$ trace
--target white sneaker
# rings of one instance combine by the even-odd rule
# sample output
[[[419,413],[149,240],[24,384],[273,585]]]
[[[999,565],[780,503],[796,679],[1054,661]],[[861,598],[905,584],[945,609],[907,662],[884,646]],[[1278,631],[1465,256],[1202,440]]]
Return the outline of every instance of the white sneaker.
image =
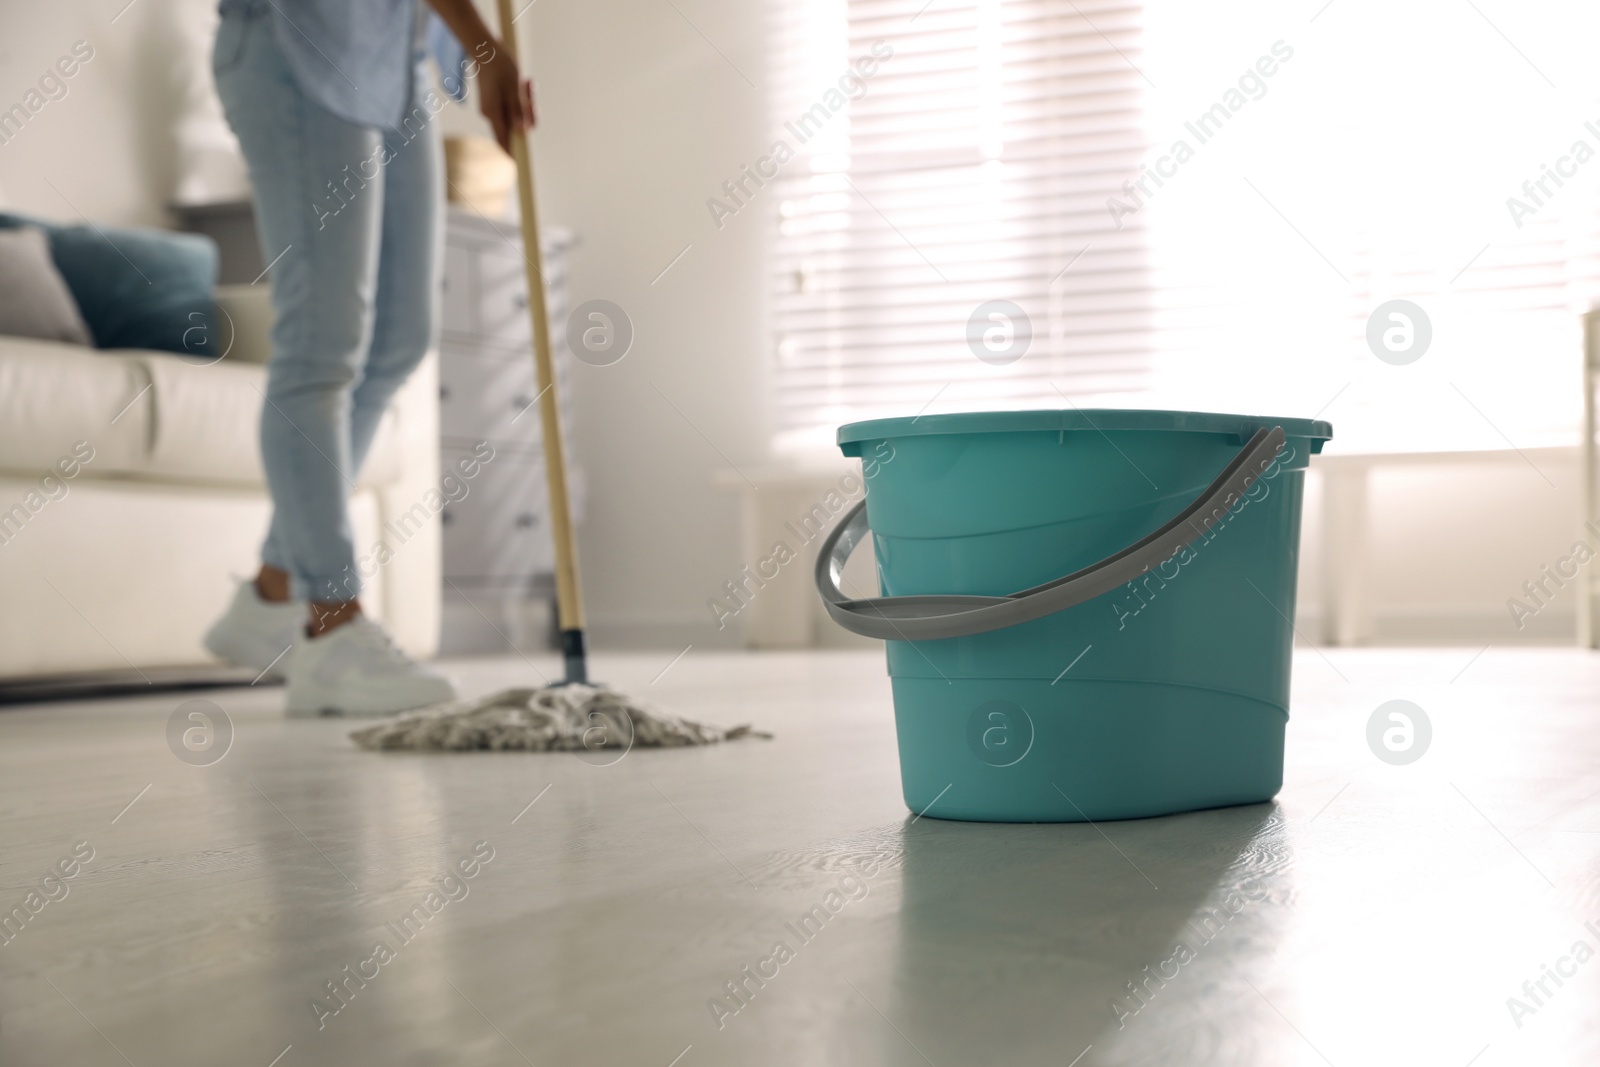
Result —
[[[277,680],[283,676],[281,669],[286,653],[299,637],[306,612],[304,603],[292,602],[275,603],[261,599],[252,580],[240,582],[228,609],[207,632],[203,640],[204,645],[213,655],[230,664],[263,672],[263,677]]]
[[[453,700],[458,694],[449,679],[410,658],[393,643],[382,627],[363,615],[359,615],[319,637],[300,637],[285,660],[288,711],[291,716],[341,715],[350,716],[372,716],[385,715]]]

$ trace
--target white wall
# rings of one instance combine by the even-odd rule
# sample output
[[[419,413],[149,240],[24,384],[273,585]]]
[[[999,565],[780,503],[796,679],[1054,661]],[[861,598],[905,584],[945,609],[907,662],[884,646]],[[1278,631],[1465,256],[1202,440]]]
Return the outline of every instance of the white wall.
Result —
[[[209,28],[215,17],[211,0],[142,0],[123,10],[127,0],[59,0],[46,4],[6,4],[0,22],[0,110],[11,109],[79,41],[87,42],[94,54],[67,83],[66,96],[46,103],[0,150],[0,206],[54,218],[77,221],[81,214],[100,222],[164,225],[176,181],[178,149],[174,120],[194,65],[193,27]]]
[[[588,473],[590,510],[580,539],[595,641],[646,641],[679,648],[733,638],[714,629],[706,602],[740,566],[736,501],[711,487],[714,470],[758,463],[767,453],[765,277],[759,213],[747,211],[717,231],[704,204],[724,180],[762,153],[766,142],[762,80],[764,4],[731,0],[678,0],[676,5],[647,0],[616,3],[537,3],[524,18],[542,114],[535,144],[542,213],[579,234],[571,261],[572,304],[601,297],[622,306],[633,320],[637,339],[625,360],[608,368],[578,367],[576,447]],[[690,250],[658,281],[653,280],[687,245]]]
[[[586,473],[588,511],[579,538],[590,629],[596,645],[730,646],[741,640],[733,626],[719,631],[706,604],[741,567],[737,500],[712,486],[715,471],[753,468],[768,456],[764,261],[760,212],[743,212],[718,231],[704,204],[723,182],[765,151],[764,5],[722,0],[624,0],[605,4],[536,2],[518,20],[525,64],[535,77],[539,124],[533,143],[542,222],[570,227],[579,240],[571,253],[569,307],[602,298],[621,306],[632,320],[636,338],[626,358],[606,368],[576,365],[574,449]],[[488,125],[469,107],[447,113],[445,132],[487,135]],[[492,22],[493,4],[477,0]]]
[[[544,219],[578,233],[571,268],[574,304],[597,296],[620,304],[632,318],[637,338],[627,358],[611,368],[577,367],[575,443],[590,484],[588,519],[581,537],[591,625],[597,644],[647,643],[671,650],[727,642],[735,635],[715,631],[706,602],[741,565],[736,500],[712,488],[712,474],[730,463],[753,469],[767,459],[765,276],[761,236],[770,215],[744,210],[718,232],[705,209],[706,197],[764,149],[764,6],[730,0],[675,0],[620,0],[596,5],[545,0],[530,7],[519,24],[538,84],[541,121],[535,144]],[[111,25],[126,0],[63,0],[48,5],[10,6],[0,18],[0,107],[10,107],[76,39],[90,40],[97,55],[71,83],[67,98],[48,104],[0,154],[0,201],[17,209],[70,219],[76,207],[99,221],[162,224],[177,174],[172,117],[184,83],[180,26],[209,25],[211,0],[140,0]],[[1372,595],[1379,639],[1439,637],[1480,644],[1538,637],[1566,641],[1571,625],[1571,590],[1520,634],[1512,628],[1504,601],[1572,545],[1576,473],[1569,465],[1549,471],[1554,489],[1531,471],[1503,465],[1490,471],[1398,469],[1374,481],[1372,536],[1377,555]],[[1320,601],[1318,492],[1309,491],[1302,605],[1312,637]],[[480,131],[475,114],[453,109],[446,129]],[[691,249],[664,277],[651,282],[687,244]]]

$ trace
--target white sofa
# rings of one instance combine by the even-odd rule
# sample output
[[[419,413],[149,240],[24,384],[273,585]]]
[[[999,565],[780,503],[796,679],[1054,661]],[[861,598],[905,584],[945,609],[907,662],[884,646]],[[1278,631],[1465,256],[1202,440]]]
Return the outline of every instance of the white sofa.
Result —
[[[226,357],[204,366],[172,354],[127,350],[101,351],[55,342],[0,336],[0,606],[0,681],[84,672],[197,666],[210,662],[200,637],[229,600],[235,578],[253,573],[269,513],[257,443],[271,315],[267,286],[219,288],[218,345]],[[385,542],[392,557],[365,582],[364,603],[410,653],[423,658],[437,651],[440,607],[440,547],[438,511],[424,502],[439,482],[437,357],[431,354],[387,415],[350,503],[359,557]]]

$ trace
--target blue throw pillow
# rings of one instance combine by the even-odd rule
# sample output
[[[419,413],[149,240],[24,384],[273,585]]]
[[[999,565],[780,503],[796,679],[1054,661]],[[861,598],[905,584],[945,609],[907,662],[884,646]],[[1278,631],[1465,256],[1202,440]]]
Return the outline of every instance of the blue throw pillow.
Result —
[[[218,252],[212,239],[201,235],[156,230],[57,224],[16,214],[0,213],[0,229],[35,225],[47,232],[53,261],[71,291],[97,347],[150,349],[204,357],[216,356],[213,292],[218,274]]]

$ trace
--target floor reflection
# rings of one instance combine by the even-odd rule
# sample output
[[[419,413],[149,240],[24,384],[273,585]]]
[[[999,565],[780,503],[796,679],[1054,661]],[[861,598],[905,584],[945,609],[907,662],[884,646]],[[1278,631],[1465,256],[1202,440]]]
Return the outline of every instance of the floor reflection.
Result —
[[[905,827],[904,886],[892,1004],[883,1008],[919,1045],[890,1032],[882,1062],[989,1062],[1004,1049],[1006,1063],[1067,1064],[1092,1045],[1080,1065],[1140,1062],[1150,1053],[1182,1054],[1171,1062],[1206,1062],[1217,1039],[1200,1032],[1186,1006],[1202,995],[1208,981],[1199,976],[1211,944],[1256,926],[1273,902],[1289,893],[1288,850],[1277,805],[1263,804],[1145,820],[1099,824],[1005,825],[909,819]]]

